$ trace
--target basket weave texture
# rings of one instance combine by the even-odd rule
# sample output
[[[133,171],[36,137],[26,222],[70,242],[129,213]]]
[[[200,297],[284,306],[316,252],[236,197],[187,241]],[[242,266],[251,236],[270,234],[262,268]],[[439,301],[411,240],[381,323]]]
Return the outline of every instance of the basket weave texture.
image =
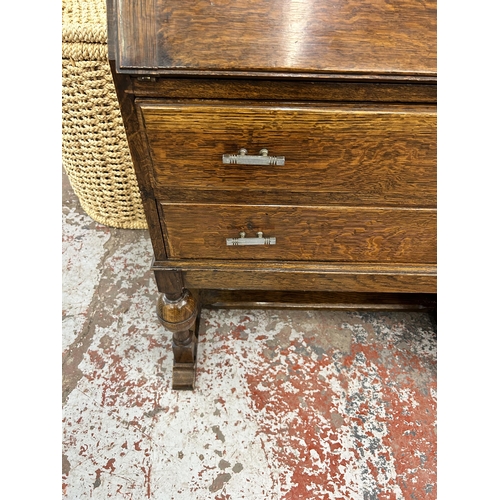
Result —
[[[147,225],[139,189],[131,158],[107,57],[106,0],[62,0],[62,162],[72,187],[84,211],[95,221],[108,226],[127,229],[146,229]]]

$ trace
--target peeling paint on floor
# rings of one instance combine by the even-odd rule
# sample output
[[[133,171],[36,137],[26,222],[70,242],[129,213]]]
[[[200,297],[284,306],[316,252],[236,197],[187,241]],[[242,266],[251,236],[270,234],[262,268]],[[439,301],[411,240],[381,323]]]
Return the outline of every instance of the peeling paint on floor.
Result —
[[[159,325],[155,315],[156,287],[149,267],[152,253],[147,231],[109,229],[96,223],[83,213],[69,188],[63,205],[63,281],[64,285],[63,346],[63,499],[109,498],[199,500],[287,499],[341,499],[364,500],[436,499],[436,326],[425,313],[403,312],[398,313],[280,310],[202,310],[197,383],[195,392],[171,391],[171,335]]]

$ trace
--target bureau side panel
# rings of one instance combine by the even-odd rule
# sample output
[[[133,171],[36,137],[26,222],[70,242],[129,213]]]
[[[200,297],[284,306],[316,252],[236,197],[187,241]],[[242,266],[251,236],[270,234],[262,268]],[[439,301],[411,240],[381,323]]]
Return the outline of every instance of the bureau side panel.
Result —
[[[156,0],[115,0],[116,9],[115,7],[113,23],[116,23],[116,45],[115,49],[117,58],[118,71],[124,68],[125,72],[136,69],[148,69],[155,68],[157,64],[157,52],[156,33],[157,29]]]
[[[118,74],[116,70],[116,61],[110,61],[110,65],[121,113],[123,120],[129,147],[142,199],[153,248],[156,259],[166,259],[167,257],[156,200],[153,193],[150,174],[151,170],[151,157],[147,145],[146,137],[140,126],[140,119],[137,114],[133,96],[129,91],[131,83],[129,76]]]

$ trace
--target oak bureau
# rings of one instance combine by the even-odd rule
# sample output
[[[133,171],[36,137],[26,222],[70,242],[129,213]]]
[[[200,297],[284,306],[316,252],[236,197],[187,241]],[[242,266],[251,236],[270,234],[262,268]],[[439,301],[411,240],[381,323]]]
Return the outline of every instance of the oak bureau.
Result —
[[[111,69],[146,213],[154,254],[153,268],[160,296],[156,307],[161,324],[173,332],[173,389],[194,389],[198,319],[201,305],[227,306],[233,305],[352,308],[434,307],[436,294],[436,84],[436,2],[430,0],[108,0],[108,44]]]

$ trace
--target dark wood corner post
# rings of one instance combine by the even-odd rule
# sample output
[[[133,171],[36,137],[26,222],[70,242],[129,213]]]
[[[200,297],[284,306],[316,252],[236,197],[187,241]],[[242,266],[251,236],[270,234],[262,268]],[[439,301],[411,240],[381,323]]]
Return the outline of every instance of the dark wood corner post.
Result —
[[[172,388],[178,390],[193,390],[195,385],[196,358],[197,348],[197,321],[199,309],[198,301],[194,295],[183,286],[182,272],[173,270],[154,270],[155,277],[160,295],[157,305],[157,314],[162,325],[173,333],[173,347],[174,359]],[[110,67],[127,136],[129,147],[142,197],[144,208],[156,260],[165,260],[167,256],[161,229],[157,206],[153,193],[153,189],[147,173],[151,168],[151,159],[143,138],[139,119],[134,104],[134,96],[128,91],[131,86],[131,79],[129,75],[117,73],[115,60],[109,60]]]
[[[160,294],[157,304],[157,316],[164,327],[173,333],[173,350],[174,358],[172,384],[173,390],[193,390],[195,385],[197,353],[199,302],[189,290],[183,287],[182,273],[178,271],[164,270],[166,271],[154,271],[157,284]]]

